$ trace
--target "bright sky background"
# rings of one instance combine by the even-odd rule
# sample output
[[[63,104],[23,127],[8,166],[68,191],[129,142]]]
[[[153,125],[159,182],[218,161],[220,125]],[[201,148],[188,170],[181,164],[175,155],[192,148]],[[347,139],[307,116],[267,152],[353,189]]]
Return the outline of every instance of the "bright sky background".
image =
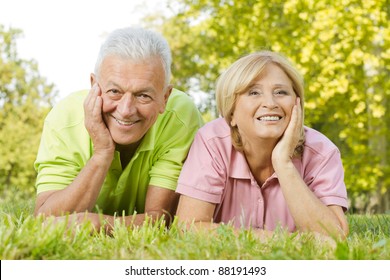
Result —
[[[20,58],[27,59],[34,59],[38,62],[40,74],[48,79],[48,82],[54,83],[59,93],[59,98],[63,98],[70,93],[82,89],[89,88],[89,77],[93,69],[99,48],[104,39],[105,35],[115,29],[128,26],[141,25],[140,19],[148,14],[163,10],[165,1],[160,0],[26,0],[0,0],[0,23],[7,28],[11,27],[21,29],[24,35],[17,42]]]

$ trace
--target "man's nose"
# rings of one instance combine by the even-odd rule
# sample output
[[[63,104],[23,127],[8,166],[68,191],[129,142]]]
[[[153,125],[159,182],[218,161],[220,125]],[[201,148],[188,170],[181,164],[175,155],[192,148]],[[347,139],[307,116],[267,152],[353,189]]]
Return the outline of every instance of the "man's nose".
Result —
[[[123,116],[121,117],[126,117],[130,116],[136,112],[136,100],[132,94],[130,93],[125,93],[119,101],[119,103],[117,107],[118,112]]]

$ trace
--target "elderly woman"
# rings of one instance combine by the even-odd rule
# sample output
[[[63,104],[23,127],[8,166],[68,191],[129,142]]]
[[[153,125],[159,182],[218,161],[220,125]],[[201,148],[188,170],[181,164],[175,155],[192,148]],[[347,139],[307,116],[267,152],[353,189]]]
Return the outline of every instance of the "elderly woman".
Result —
[[[344,213],[347,208],[347,195],[344,180],[344,173],[339,150],[329,139],[319,132],[303,125],[303,108],[304,94],[302,77],[287,59],[275,52],[263,51],[245,56],[236,61],[222,74],[217,83],[216,92],[217,106],[222,117],[210,122],[200,129],[197,134],[179,178],[177,190],[181,195],[177,211],[178,220],[203,227],[215,227],[219,223],[233,223],[235,227],[250,227],[257,230],[260,235],[268,235],[278,227],[286,229],[290,232],[299,231],[311,231],[335,237],[345,237],[348,233],[348,225]]]

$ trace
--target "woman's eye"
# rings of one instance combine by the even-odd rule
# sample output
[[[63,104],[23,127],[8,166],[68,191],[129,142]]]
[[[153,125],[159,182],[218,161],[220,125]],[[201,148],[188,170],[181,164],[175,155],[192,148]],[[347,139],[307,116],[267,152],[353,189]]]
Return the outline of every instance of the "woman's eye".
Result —
[[[249,94],[251,96],[255,96],[261,94],[257,91],[250,91]]]
[[[283,90],[278,90],[280,91],[276,91],[275,94],[278,95],[288,95],[288,92]]]

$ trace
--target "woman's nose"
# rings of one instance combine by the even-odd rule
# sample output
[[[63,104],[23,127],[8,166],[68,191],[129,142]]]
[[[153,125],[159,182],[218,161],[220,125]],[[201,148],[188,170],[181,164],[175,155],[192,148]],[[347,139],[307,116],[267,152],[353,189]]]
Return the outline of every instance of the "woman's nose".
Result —
[[[277,103],[273,94],[265,94],[263,99],[262,106],[267,108],[270,109],[274,109],[278,107]]]

